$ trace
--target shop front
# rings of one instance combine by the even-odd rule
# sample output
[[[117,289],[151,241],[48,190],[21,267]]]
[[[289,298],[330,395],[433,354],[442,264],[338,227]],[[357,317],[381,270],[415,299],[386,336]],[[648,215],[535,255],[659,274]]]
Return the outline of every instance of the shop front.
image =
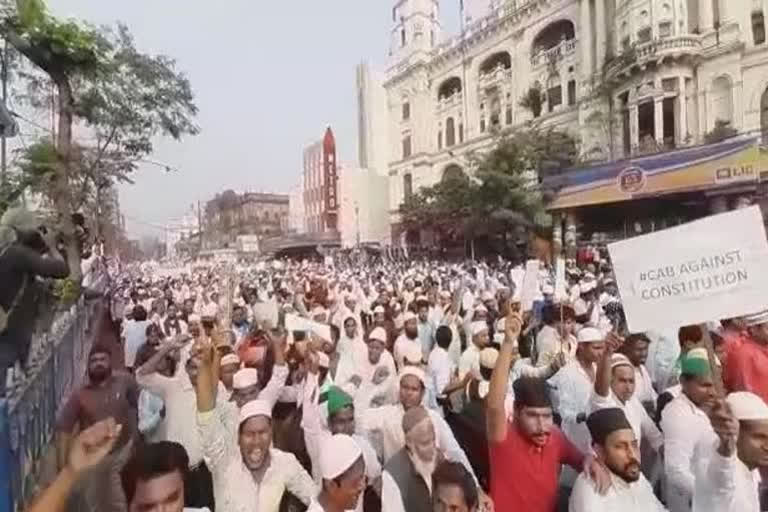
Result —
[[[571,170],[543,180],[542,187],[553,192],[554,198],[547,207],[555,218],[554,242],[563,244],[568,255],[574,255],[579,247],[587,245],[603,245],[608,242],[664,229],[709,215],[749,205],[767,203],[768,192],[768,150],[761,147],[757,138],[737,137],[723,142],[657,154],[645,157]]]

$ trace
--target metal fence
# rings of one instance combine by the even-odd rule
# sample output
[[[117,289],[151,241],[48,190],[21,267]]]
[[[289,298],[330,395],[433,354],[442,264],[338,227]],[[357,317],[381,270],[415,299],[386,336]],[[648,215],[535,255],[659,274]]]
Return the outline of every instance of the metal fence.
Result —
[[[0,400],[0,512],[12,512],[22,507],[34,493],[45,454],[51,445],[57,414],[74,389],[79,386],[85,373],[86,356],[90,348],[91,339],[86,333],[99,301],[85,305],[82,301],[65,313],[57,317],[49,332],[33,339],[31,357],[26,376],[18,380],[8,392],[8,397]]]

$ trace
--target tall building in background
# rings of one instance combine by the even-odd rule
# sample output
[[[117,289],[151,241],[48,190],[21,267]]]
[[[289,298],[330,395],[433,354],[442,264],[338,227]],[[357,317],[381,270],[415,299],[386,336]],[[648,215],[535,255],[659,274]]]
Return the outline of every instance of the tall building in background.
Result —
[[[356,72],[356,80],[358,99],[358,160],[359,166],[383,176],[387,176],[387,169],[389,153],[388,112],[386,92],[383,86],[383,76],[372,70],[367,62],[363,62],[358,65]]]
[[[304,150],[303,169],[304,208],[305,224],[308,233],[336,232],[338,228],[338,200],[336,146],[332,130],[328,126],[322,140],[314,143]]]
[[[292,188],[289,193],[289,225],[288,232],[290,233],[301,234],[306,233],[304,200],[303,196],[304,192],[304,179],[303,175],[299,175],[299,183]]]

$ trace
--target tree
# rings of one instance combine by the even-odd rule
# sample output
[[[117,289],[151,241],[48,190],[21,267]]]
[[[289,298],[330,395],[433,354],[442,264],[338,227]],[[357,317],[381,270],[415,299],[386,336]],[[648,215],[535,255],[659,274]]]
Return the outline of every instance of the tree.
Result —
[[[135,168],[136,160],[152,152],[151,138],[156,135],[167,135],[177,139],[187,134],[196,134],[198,130],[191,120],[197,112],[188,80],[174,69],[174,62],[167,57],[143,55],[136,50],[127,29],[120,25],[116,31],[100,30],[71,21],[62,22],[48,14],[42,0],[17,0],[15,6],[5,5],[0,22],[0,31],[7,41],[53,82],[57,93],[58,127],[55,145],[55,160],[50,182],[52,202],[59,216],[68,246],[69,262],[73,280],[80,280],[80,261],[71,220],[74,172],[73,167],[78,151],[72,141],[72,128],[77,118],[96,133],[97,144],[89,154],[89,165],[86,173],[98,177],[97,186],[112,182],[113,176],[102,174],[107,169],[127,175]]]
[[[538,178],[543,175],[561,172],[577,163],[578,149],[575,139],[567,133],[551,129],[545,131],[529,124],[525,130],[500,133],[489,151],[469,154],[468,162],[471,178],[463,173],[447,173],[442,181],[432,186],[423,188],[405,201],[400,207],[401,221],[407,230],[432,230],[445,241],[502,235],[513,225],[531,226],[545,221],[544,198],[538,187]]]
[[[725,121],[720,119],[716,119],[714,128],[709,132],[704,135],[704,142],[707,144],[712,144],[717,143],[738,135],[738,130],[732,127],[730,121]]]
[[[541,84],[537,81],[526,91],[519,101],[520,106],[530,111],[535,119],[541,115],[544,101],[544,95]]]

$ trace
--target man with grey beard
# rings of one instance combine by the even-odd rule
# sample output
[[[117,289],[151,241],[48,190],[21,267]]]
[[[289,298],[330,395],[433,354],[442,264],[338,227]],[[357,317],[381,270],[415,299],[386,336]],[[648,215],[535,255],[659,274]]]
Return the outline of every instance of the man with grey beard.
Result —
[[[438,463],[442,458],[437,449],[435,430],[427,410],[419,405],[406,411],[403,417],[402,424],[405,437],[405,446],[386,463],[383,474],[382,493],[382,512],[402,512],[414,510],[431,510],[432,476]]]

